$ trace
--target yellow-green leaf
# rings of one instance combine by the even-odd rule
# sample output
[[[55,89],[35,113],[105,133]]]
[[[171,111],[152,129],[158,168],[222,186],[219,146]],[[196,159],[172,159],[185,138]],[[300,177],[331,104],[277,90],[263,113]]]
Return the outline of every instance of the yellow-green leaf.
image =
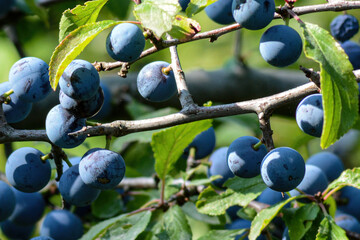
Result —
[[[71,32],[56,48],[52,55],[49,67],[50,83],[53,89],[56,90],[59,80],[65,69],[71,61],[75,59],[82,51],[99,33],[108,28],[116,25],[122,22],[120,21],[105,20],[107,21],[96,22],[82,26]]]
[[[320,78],[324,112],[324,121],[323,130],[321,138],[321,148],[327,148],[348,131],[355,123],[358,117],[358,97],[359,92],[355,77],[352,71],[353,68],[342,48],[326,30],[316,25],[308,23],[301,24],[305,41],[304,50],[307,57],[313,59],[320,64]]]
[[[82,5],[78,5],[72,9],[68,9],[63,12],[60,22],[59,31],[59,43],[71,32],[77,28],[83,25],[96,22],[99,13],[102,8],[108,0],[95,0],[93,1],[89,1]]]
[[[176,162],[180,157],[183,153],[184,149],[189,145],[196,136],[198,134],[210,128],[211,126],[211,120],[204,120],[191,123],[179,125],[174,127],[169,128],[153,134],[151,145],[154,153],[155,159],[155,169],[160,179],[164,179],[167,173],[169,173],[173,168]]]
[[[177,15],[174,20],[172,28],[170,32],[169,33],[173,38],[180,39],[186,39],[190,38],[196,34],[197,33],[201,31],[201,27],[199,23],[191,18],[187,18],[183,16],[179,15]]]
[[[170,31],[172,27],[173,22],[177,13],[181,10],[178,0],[145,0],[140,4],[135,6],[134,10],[134,14],[137,19],[141,22],[144,27],[154,32],[155,35],[160,38],[164,33]]]

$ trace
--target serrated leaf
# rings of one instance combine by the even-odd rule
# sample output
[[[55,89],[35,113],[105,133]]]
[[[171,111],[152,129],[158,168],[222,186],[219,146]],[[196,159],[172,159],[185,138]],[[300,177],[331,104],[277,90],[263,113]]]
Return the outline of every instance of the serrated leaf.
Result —
[[[353,72],[353,68],[342,48],[326,30],[314,24],[306,23],[301,25],[303,32],[303,36],[305,40],[304,49],[306,56],[314,60],[320,64],[320,74],[321,90],[323,102],[324,116],[323,132],[321,138],[321,146],[323,149],[328,147],[348,131],[355,123],[358,117],[358,86]]]
[[[39,6],[35,3],[35,0],[25,0],[26,4],[32,13],[36,14],[46,25],[46,27],[49,27],[49,22],[48,18],[49,18],[47,11],[43,8]]]
[[[348,239],[346,235],[346,233],[341,227],[336,224],[332,217],[328,215],[329,216],[325,216],[323,220],[321,221],[319,231],[316,237],[316,240],[340,240],[338,239],[344,240]]]
[[[244,234],[243,233],[247,230],[245,229],[236,229],[234,230],[212,230],[198,239],[199,240],[220,240],[218,239],[225,240],[232,240],[238,235]]]
[[[161,226],[162,231],[159,233],[165,233],[168,235],[169,239],[190,240],[192,239],[192,232],[185,215],[182,210],[178,205],[176,205],[172,207],[163,215]]]
[[[62,15],[60,22],[59,31],[59,43],[71,32],[79,27],[87,24],[96,22],[96,20],[102,7],[105,5],[108,0],[94,0],[86,2],[84,5],[78,5],[74,8],[70,10],[70,9],[65,10]]]
[[[59,81],[62,74],[71,61],[75,59],[90,42],[100,33],[104,30],[111,27],[121,23],[121,21],[106,20],[106,21],[97,22],[84,25],[71,32],[56,48],[52,55],[51,60],[49,66],[50,84],[55,91]]]
[[[328,188],[324,191],[326,192],[330,192],[328,191],[335,188],[339,188],[347,186],[351,186],[360,189],[360,168],[354,168],[352,169],[348,169],[342,172],[340,176],[338,178],[328,185]]]
[[[135,240],[146,228],[151,218],[151,211],[147,211],[142,214],[137,214],[125,217],[111,226],[102,237],[101,239],[104,240],[118,239]]]
[[[151,145],[154,153],[155,161],[155,169],[160,179],[164,179],[166,175],[172,170],[176,162],[180,157],[183,153],[184,149],[189,145],[196,136],[198,134],[206,130],[211,127],[211,120],[204,120],[191,123],[180,125],[163,130],[159,132],[153,134]]]
[[[260,175],[253,178],[241,178],[235,177],[226,181],[224,185],[228,187],[228,189],[220,194],[219,194],[210,186],[201,192],[196,203],[199,212],[205,214],[216,216],[225,214],[226,210],[230,207],[235,205],[239,205],[245,207],[253,200],[261,194],[266,188],[266,187]]]
[[[320,210],[318,205],[316,204],[307,204],[303,206],[298,208],[283,209],[284,218],[283,216],[283,218],[289,230],[289,233],[290,239],[294,240],[298,240],[302,239],[302,238],[311,227],[313,222],[316,218]]]
[[[191,0],[191,1],[188,6],[186,10],[186,15],[189,17],[191,17],[196,14],[200,12],[207,6],[217,1],[218,0]]]
[[[268,208],[261,210],[256,216],[252,222],[249,235],[249,240],[254,240],[260,235],[262,230],[271,222],[273,218],[275,218],[283,207],[288,203],[296,199],[306,197],[302,195],[298,196],[296,196],[283,201],[271,206]]]
[[[156,36],[160,38],[164,33],[170,31],[172,28],[172,24],[174,20],[176,15],[181,9],[180,4],[179,6],[178,0],[145,0],[140,4],[135,6],[134,10],[134,14],[137,19],[141,22],[144,27],[152,31]]]
[[[91,211],[93,215],[99,218],[103,219],[107,219],[113,217],[118,214],[123,210],[123,202],[119,193],[113,190],[108,190],[104,191],[101,191],[100,195],[99,196],[91,205]]]
[[[169,32],[170,35],[174,38],[183,40],[184,39],[188,39],[192,37],[196,34],[201,31],[201,27],[199,23],[191,18],[187,18],[183,16],[179,15],[177,15],[174,20],[172,28]]]

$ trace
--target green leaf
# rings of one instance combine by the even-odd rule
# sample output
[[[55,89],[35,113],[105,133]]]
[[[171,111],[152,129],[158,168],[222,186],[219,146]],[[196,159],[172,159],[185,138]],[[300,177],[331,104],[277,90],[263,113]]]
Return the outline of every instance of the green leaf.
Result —
[[[174,19],[172,28],[170,32],[169,33],[173,38],[180,39],[188,39],[195,35],[196,34],[201,31],[201,27],[199,23],[196,21],[190,18],[186,18],[186,17],[180,15],[176,15],[175,19]]]
[[[254,240],[260,235],[262,230],[271,222],[273,218],[277,216],[281,209],[288,203],[296,199],[306,197],[301,195],[300,196],[296,196],[288,199],[284,201],[278,203],[260,211],[256,216],[252,222],[249,235],[249,240]]]
[[[302,239],[302,238],[310,228],[311,227],[313,222],[316,218],[320,210],[318,205],[316,204],[307,204],[303,206],[298,208],[293,208],[287,209],[285,208],[282,210],[284,214],[284,218],[283,218],[289,230],[289,233],[290,239],[294,240],[298,240]]]
[[[335,214],[337,209],[336,200],[331,196],[330,196],[324,201],[324,205],[327,207],[329,215],[333,217],[335,217]]]
[[[123,201],[121,200],[121,196],[116,191],[112,190],[107,190],[105,191],[101,191],[100,195],[99,196],[91,205],[91,210],[93,215],[99,218],[104,219],[110,218],[120,213],[123,209]]]
[[[336,188],[340,188],[338,190],[343,187],[347,186],[351,186],[360,189],[360,168],[354,168],[352,169],[348,169],[342,172],[340,176],[330,184],[329,185],[325,192],[327,192],[332,189]]]
[[[314,60],[320,64],[320,71],[321,91],[323,100],[324,116],[324,121],[323,130],[321,138],[321,146],[323,149],[328,147],[348,131],[355,123],[358,117],[358,86],[353,72],[353,68],[346,54],[340,46],[327,31],[314,24],[306,23],[301,25],[303,32],[303,36],[305,40],[304,49],[306,56]]]
[[[135,6],[134,10],[134,14],[137,19],[141,22],[144,27],[154,32],[155,35],[160,38],[164,33],[170,31],[172,28],[172,24],[174,20],[176,15],[181,9],[180,4],[179,6],[178,0],[145,0],[140,4]]]
[[[218,0],[191,0],[191,1],[188,6],[186,10],[186,15],[189,17],[191,17],[196,14],[200,12],[207,6],[217,1]]]
[[[319,231],[316,237],[316,240],[339,240],[339,239],[343,240],[348,239],[346,235],[346,233],[340,226],[336,225],[336,224],[332,217],[328,215],[329,216],[325,216],[323,220],[321,221]]]
[[[190,202],[185,203],[182,207],[183,212],[188,216],[199,221],[207,223],[213,225],[220,225],[221,223],[220,219],[217,217],[212,217],[205,214],[203,214],[199,213],[194,203],[189,201]]]
[[[72,9],[68,9],[63,12],[60,22],[59,31],[59,43],[71,32],[81,26],[91,23],[95,23],[100,11],[105,4],[109,0],[94,0],[86,2],[84,5],[78,5]]]
[[[139,235],[145,230],[151,218],[151,212],[149,211],[145,211],[147,212],[140,213],[122,218],[120,221],[118,221],[109,228],[101,239],[103,240],[118,239],[135,240],[137,237]]]
[[[189,240],[193,239],[192,238],[192,232],[185,215],[182,210],[178,205],[176,205],[172,207],[163,215],[162,222],[162,233],[166,233],[168,235],[168,239]]]
[[[47,27],[51,26],[49,24],[49,17],[47,11],[43,8],[39,6],[35,3],[35,0],[25,0],[26,4],[29,8],[31,12],[37,15],[46,25]]]
[[[84,25],[71,32],[56,48],[52,55],[50,63],[49,70],[50,82],[53,89],[56,90],[59,80],[62,74],[71,61],[75,59],[90,42],[100,33],[104,30],[111,27],[121,23],[121,21],[106,20],[106,21],[97,22]]]
[[[216,216],[225,214],[226,209],[230,207],[235,205],[239,205],[245,207],[253,200],[260,195],[262,191],[266,189],[266,186],[262,180],[261,175],[253,178],[241,178],[235,177],[226,181],[224,185],[228,187],[228,189],[220,194],[219,194],[210,186],[203,191],[199,196],[196,205],[200,213]]]
[[[247,230],[245,229],[236,229],[234,230],[212,230],[198,239],[199,240],[220,240],[218,239],[225,240],[232,240],[238,235],[244,234],[243,233]]]
[[[184,149],[189,145],[196,136],[198,134],[206,130],[211,127],[211,120],[204,120],[191,123],[180,125],[170,128],[161,131],[153,134],[151,145],[154,153],[155,161],[155,169],[160,179],[164,179],[166,175],[172,170],[176,162],[180,157],[183,153]]]
[[[252,221],[254,219],[257,214],[256,210],[254,208],[248,207],[242,207],[244,208],[239,209],[236,214],[241,218],[247,220]]]

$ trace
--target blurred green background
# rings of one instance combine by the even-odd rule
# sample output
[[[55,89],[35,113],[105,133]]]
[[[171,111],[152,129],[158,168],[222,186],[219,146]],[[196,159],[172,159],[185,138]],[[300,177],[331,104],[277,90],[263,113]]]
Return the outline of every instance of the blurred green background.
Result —
[[[19,18],[14,24],[19,36],[19,40],[27,56],[38,57],[49,63],[53,51],[58,43],[58,26],[61,14],[66,9],[71,8],[85,1],[66,1],[62,3],[57,3],[46,9],[49,19],[49,27],[35,15],[25,15]],[[211,43],[207,40],[203,40],[180,45],[178,49],[182,66],[186,73],[194,69],[201,69],[210,70],[222,68],[235,55],[240,54],[234,52],[237,32],[232,32]],[[153,172],[153,157],[149,144],[152,132],[134,134],[121,138],[113,139],[112,150],[121,151],[127,162],[127,177],[150,176]],[[321,150],[319,146],[319,140],[303,133],[297,126],[293,117],[273,116],[271,120],[274,140],[276,147],[285,146],[297,149],[306,160],[311,155]],[[256,115],[245,115],[218,119],[214,121],[217,140],[217,147],[228,146],[232,141],[241,136],[250,135],[261,137]],[[267,28],[256,31],[242,30],[241,55],[248,67],[261,69],[274,68],[268,64],[261,58],[258,48],[260,37]],[[10,68],[20,58],[12,42],[7,37],[4,31],[0,31],[0,82],[7,81]],[[110,0],[101,12],[99,19],[135,20],[132,12],[133,2],[129,0]],[[97,36],[78,58],[84,59],[90,62],[101,61],[113,61],[107,54],[105,44],[106,38],[110,29]],[[324,12],[304,15],[300,17],[304,21],[314,23],[328,30],[331,20],[342,12]],[[83,155],[89,148],[98,147],[105,147],[105,137],[88,138],[84,144],[76,148],[65,150],[69,157]],[[131,66],[131,72],[139,71],[141,67],[150,62],[156,60],[170,61],[170,52],[166,49],[141,60]],[[352,141],[355,146],[344,160],[347,167],[359,166],[360,151],[358,149],[358,141],[355,137]],[[202,32],[223,27],[213,22],[203,12],[193,17],[201,24]],[[132,104],[129,112],[133,113],[134,118],[141,118],[143,114],[162,115],[164,112],[155,112],[151,109],[138,104]],[[13,147],[18,148],[24,146],[33,146],[46,153],[50,151],[50,145],[42,142],[28,142],[22,143],[16,142]],[[302,54],[301,58],[294,64],[286,68],[298,71],[299,65],[318,69],[318,65],[308,59]],[[197,228],[196,234],[201,234],[208,229],[207,225],[189,218],[190,225]],[[325,0],[298,0],[296,6],[325,3]],[[0,146],[0,170],[3,171],[6,158],[4,151],[4,145]],[[293,18],[290,22],[290,26],[300,31],[298,23]],[[360,19],[360,10],[352,10],[347,12]],[[279,19],[273,21],[270,25],[284,24],[283,20]],[[358,43],[360,34],[356,34],[352,40]],[[281,0],[275,0],[277,7],[285,2]],[[100,74],[110,74],[116,76],[117,70]],[[130,144],[126,143],[137,139],[140,142]],[[176,111],[168,108],[165,112]],[[136,111],[142,114],[136,115]]]

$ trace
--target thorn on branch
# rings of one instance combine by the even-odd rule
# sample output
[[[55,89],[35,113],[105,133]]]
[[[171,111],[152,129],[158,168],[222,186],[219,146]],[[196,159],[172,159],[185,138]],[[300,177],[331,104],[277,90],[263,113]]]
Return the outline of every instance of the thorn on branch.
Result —
[[[218,36],[211,36],[209,41],[211,42],[211,43],[216,41],[218,38]]]
[[[118,74],[120,77],[126,78],[127,76],[127,74],[130,68],[130,64],[128,63],[123,63],[121,67],[121,69]]]
[[[309,69],[302,66],[300,66],[300,70],[301,70],[306,74],[304,75],[308,78],[318,87],[319,91],[321,90],[320,81],[320,77],[319,73],[315,72],[313,69]]]

